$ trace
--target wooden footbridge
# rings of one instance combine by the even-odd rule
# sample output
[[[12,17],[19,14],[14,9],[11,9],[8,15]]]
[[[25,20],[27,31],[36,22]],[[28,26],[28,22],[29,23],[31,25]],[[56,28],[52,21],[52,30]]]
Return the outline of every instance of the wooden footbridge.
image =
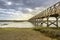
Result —
[[[37,26],[41,25],[42,27],[43,23],[47,24],[47,28],[48,27],[53,24],[54,25],[58,28],[58,20],[60,16],[60,2],[57,2],[57,3],[53,5],[45,10],[41,12],[37,15],[33,17],[30,19],[28,20],[31,22],[36,26]],[[53,17],[57,20],[55,20],[52,22],[53,21],[48,19],[51,17]],[[45,18],[46,18],[46,20],[42,20]]]

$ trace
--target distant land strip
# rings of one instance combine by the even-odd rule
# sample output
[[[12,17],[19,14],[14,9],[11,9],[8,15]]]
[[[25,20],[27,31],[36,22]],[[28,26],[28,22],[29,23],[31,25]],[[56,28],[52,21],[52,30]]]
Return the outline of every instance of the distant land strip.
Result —
[[[0,20],[0,22],[30,22],[30,21],[35,22],[39,22],[41,21],[37,21],[29,20],[31,21],[27,20]],[[50,21],[57,21],[55,20],[48,20]],[[46,22],[47,20],[42,20]],[[58,20],[59,21],[60,23],[60,20]]]
[[[25,22],[29,20],[27,20],[0,20],[0,22]]]

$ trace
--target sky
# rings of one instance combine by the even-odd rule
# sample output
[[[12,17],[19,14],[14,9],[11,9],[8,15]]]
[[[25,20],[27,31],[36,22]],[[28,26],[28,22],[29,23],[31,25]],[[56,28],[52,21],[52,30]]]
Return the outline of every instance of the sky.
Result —
[[[38,13],[36,12],[39,12],[54,4],[59,1],[60,1],[60,0],[0,0],[0,20],[27,20],[32,17],[36,14]]]

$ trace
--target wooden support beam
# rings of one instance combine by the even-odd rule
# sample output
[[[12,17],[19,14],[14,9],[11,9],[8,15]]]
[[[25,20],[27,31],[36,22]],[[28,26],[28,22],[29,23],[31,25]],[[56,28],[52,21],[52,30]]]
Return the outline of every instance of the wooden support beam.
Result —
[[[49,27],[49,17],[47,17],[47,27]]]
[[[52,20],[48,22],[50,22],[49,26],[52,25],[52,24],[56,26],[55,22],[57,21],[52,22],[52,21]]]
[[[36,27],[37,25],[37,19],[35,19]]]
[[[43,25],[43,17],[41,20],[41,28]]]
[[[58,17],[54,17],[56,18],[56,20],[52,22],[52,20],[49,20],[49,17],[47,17],[47,27],[48,27],[53,24],[54,25],[58,28]],[[50,21],[50,25],[49,23]],[[55,25],[55,23],[56,23],[56,24]]]
[[[41,24],[41,19],[39,19],[38,22],[38,26],[42,25]]]
[[[36,19],[37,22],[36,23],[38,28],[38,19]]]
[[[56,17],[56,25],[58,29],[58,17]]]
[[[34,19],[35,22],[34,23],[36,28],[36,19]]]
[[[46,21],[43,21],[43,23],[47,24]]]
[[[39,22],[37,17],[35,20],[35,24],[37,28],[38,26],[38,24]]]

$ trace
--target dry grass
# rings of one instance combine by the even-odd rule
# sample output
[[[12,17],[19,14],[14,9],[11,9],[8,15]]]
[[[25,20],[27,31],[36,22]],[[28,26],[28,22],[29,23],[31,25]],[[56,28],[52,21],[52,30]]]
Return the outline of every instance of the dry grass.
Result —
[[[13,28],[0,28],[0,40],[52,40],[50,38],[43,35],[39,32],[35,31],[32,29],[25,29]]]
[[[52,37],[50,38],[60,40],[60,28],[50,27],[40,27],[42,28],[33,29],[40,32],[46,35],[47,36]]]

